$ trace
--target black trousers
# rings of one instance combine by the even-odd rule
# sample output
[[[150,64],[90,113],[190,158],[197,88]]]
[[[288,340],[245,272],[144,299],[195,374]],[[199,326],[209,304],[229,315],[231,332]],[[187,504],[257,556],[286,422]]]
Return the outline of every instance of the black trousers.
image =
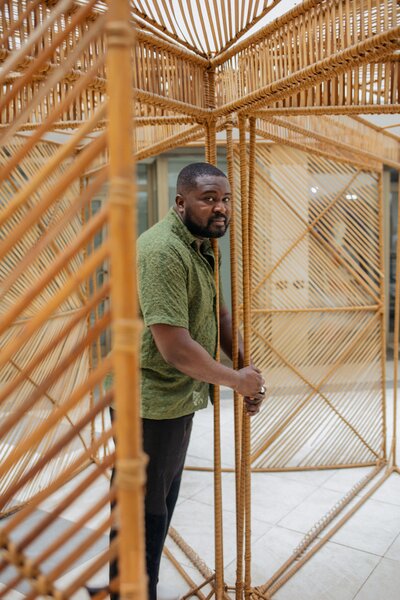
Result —
[[[157,600],[157,587],[162,551],[179,492],[183,468],[188,447],[192,428],[193,414],[174,419],[162,420],[143,419],[143,449],[148,456],[147,475],[145,499],[145,532],[146,564],[148,579],[148,600]],[[115,561],[110,566],[110,580],[118,574],[118,565]],[[116,531],[110,530],[110,541],[115,537]],[[111,594],[111,600],[119,600],[118,594]]]

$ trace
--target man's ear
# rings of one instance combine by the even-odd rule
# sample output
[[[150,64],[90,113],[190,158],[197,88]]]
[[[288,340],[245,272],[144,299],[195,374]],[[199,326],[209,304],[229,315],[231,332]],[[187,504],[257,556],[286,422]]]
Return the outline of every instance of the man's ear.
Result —
[[[181,194],[177,194],[175,200],[178,212],[181,214],[183,213],[184,209],[184,199],[182,195]]]

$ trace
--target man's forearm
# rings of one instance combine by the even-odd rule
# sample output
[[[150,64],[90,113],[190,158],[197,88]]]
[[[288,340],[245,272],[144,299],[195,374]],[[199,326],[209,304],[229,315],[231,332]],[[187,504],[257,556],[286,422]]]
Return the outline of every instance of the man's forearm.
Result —
[[[231,315],[227,309],[221,310],[220,317],[220,344],[222,349],[227,356],[235,363],[235,357],[233,355],[232,323]],[[243,367],[244,363],[243,341],[239,331],[238,333],[238,366],[239,368]]]
[[[225,366],[214,360],[202,346],[192,338],[186,328],[170,326],[163,324],[156,324],[150,326],[153,337],[159,351],[166,362],[193,379],[219,385],[224,385],[230,387],[244,396],[254,397],[258,395],[264,383],[263,379],[258,370],[250,366],[237,371]]]
[[[194,379],[201,381],[205,381],[211,384],[224,385],[235,389],[238,382],[237,372],[230,368],[223,365],[212,358],[202,346],[192,339],[187,339],[184,343],[173,349],[168,356],[168,362],[178,370]]]

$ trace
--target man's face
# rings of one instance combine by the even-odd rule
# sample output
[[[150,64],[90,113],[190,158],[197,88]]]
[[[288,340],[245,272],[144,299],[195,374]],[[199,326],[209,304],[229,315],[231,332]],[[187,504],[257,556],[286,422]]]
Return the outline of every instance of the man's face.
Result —
[[[198,177],[196,181],[197,185],[194,188],[182,191],[176,196],[176,203],[178,212],[186,226],[193,235],[200,238],[217,238],[224,235],[229,225],[231,212],[231,192],[229,183],[226,177],[219,176],[203,175]]]

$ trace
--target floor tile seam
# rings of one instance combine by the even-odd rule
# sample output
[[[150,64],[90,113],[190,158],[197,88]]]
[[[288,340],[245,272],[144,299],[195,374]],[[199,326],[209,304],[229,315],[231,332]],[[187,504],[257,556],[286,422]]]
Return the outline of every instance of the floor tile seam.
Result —
[[[196,494],[193,495],[195,496],[189,497],[184,497],[184,499],[182,503],[188,500],[194,500],[200,504],[204,506],[206,506],[212,509],[214,508],[214,503],[209,502],[195,498]],[[257,517],[252,517],[252,520],[256,522],[261,522],[259,523],[271,525],[271,527],[275,526],[277,524],[270,521],[266,521]],[[222,506],[223,513],[227,513],[235,515],[237,512],[236,508],[234,509],[226,507]]]
[[[400,567],[400,559],[396,559],[394,558],[388,557],[385,555],[381,557],[381,560],[379,564],[384,561],[388,561],[394,563]]]
[[[333,536],[325,543],[329,543],[333,545],[339,546],[344,548],[348,548],[364,554],[367,555],[380,558],[380,559],[385,558],[385,554],[380,554],[360,548],[354,546],[343,542],[334,541]],[[396,561],[396,562],[400,562],[400,561]],[[387,552],[387,550],[384,551]]]
[[[181,492],[179,496],[184,498],[188,500],[190,499],[194,499],[197,495],[205,490],[210,486],[208,485],[206,486],[190,495],[183,495],[185,494]]]
[[[63,533],[65,532],[73,526],[76,522],[76,516],[62,516],[62,512],[38,535],[35,539],[35,543],[40,538],[47,535],[46,530],[51,530],[53,533],[61,527]],[[70,541],[76,536],[81,535],[81,533],[87,531],[88,536],[92,531],[99,529],[97,526],[89,526],[87,523],[78,530],[73,533],[69,538]],[[37,512],[49,514],[53,514],[54,510],[51,508],[45,508],[41,507],[34,512]],[[95,515],[91,520],[96,519],[100,515]],[[65,530],[62,526],[63,522],[65,525]],[[76,509],[80,514],[80,510]]]
[[[187,467],[191,467],[192,468],[188,470],[193,470],[193,468],[200,467],[212,467],[213,465],[212,461],[208,460],[203,457],[192,454],[187,454],[187,459],[193,458],[194,459],[198,459],[203,461],[207,463],[207,464],[198,465],[194,465],[190,464],[190,460],[187,460]],[[184,469],[185,471],[185,466]]]
[[[271,472],[274,476],[273,480],[277,480],[282,481],[286,483],[289,481],[292,483],[296,483],[303,486],[312,487],[314,488],[312,492],[311,493],[315,492],[315,491],[321,487],[321,485],[319,485],[307,482],[302,482],[297,479],[291,479],[288,477],[283,476],[282,478],[281,472]],[[263,473],[258,472],[254,473],[251,473],[251,477],[254,477],[255,475],[260,476],[267,474],[269,475],[271,473]]]
[[[195,498],[196,494],[193,497],[189,498],[185,498],[185,500],[194,500],[200,504],[204,506],[206,506],[213,509],[214,507],[214,503],[209,502]],[[236,512],[236,510],[231,509],[224,507],[223,508],[223,512],[226,512],[231,514],[235,514]],[[209,487],[213,487],[212,485]]]
[[[357,597],[362,590],[366,585],[369,580],[382,562],[384,558],[385,557],[380,557],[380,559],[377,563],[373,568],[367,577],[364,579],[359,588],[355,594],[352,600],[357,600]]]
[[[392,542],[389,547],[385,554],[385,558],[387,553],[388,552],[389,552],[392,547],[396,542],[396,541],[400,539],[400,531],[398,534]],[[393,559],[391,560],[395,560],[397,559]],[[400,562],[400,559],[399,560]]]
[[[190,464],[190,460],[186,461],[189,463],[186,465],[192,468],[189,470],[194,470],[197,466],[214,468],[214,464],[213,461],[206,459],[205,458],[198,455],[192,454],[188,455],[187,454],[187,458],[194,457],[192,458],[201,460],[205,461],[208,460],[209,464],[201,465],[192,465]],[[234,473],[234,467],[232,463],[227,464],[223,463],[221,465],[222,470],[223,469],[231,469],[233,470],[228,472],[230,473]],[[212,472],[214,471],[209,471]]]

